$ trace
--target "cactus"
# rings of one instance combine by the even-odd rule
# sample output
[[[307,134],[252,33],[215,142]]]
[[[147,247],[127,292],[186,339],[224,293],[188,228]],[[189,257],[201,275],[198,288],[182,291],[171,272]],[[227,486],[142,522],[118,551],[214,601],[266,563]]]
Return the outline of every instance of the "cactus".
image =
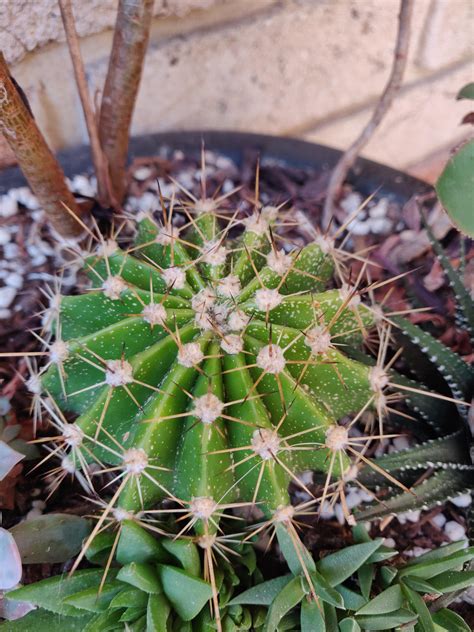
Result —
[[[370,441],[384,437],[384,420],[389,415],[401,415],[392,405],[402,397],[421,424],[436,424],[443,405],[465,406],[469,369],[461,360],[449,374],[452,392],[438,393],[392,369],[401,352],[390,351],[396,325],[414,339],[410,324],[370,302],[374,290],[388,281],[362,286],[367,260],[356,254],[363,267],[352,285],[347,255],[335,244],[346,224],[333,235],[315,233],[313,241],[302,248],[283,235],[292,227],[291,213],[257,203],[251,216],[227,212],[225,198],[190,197],[178,207],[174,199],[163,205],[159,222],[150,214],[137,219],[135,243],[126,250],[119,248],[115,235],[106,240],[98,230],[87,229],[96,245],[82,257],[92,285],[82,294],[53,298],[42,335],[45,363],[26,383],[33,395],[35,411],[44,410],[57,432],[45,460],[60,458],[60,465],[52,471],[52,490],[67,475],[75,476],[100,509],[97,521],[74,564],[73,572],[106,530],[115,530],[100,591],[127,524],[132,523],[162,536],[171,534],[175,541],[192,541],[203,550],[205,578],[218,631],[222,629],[218,560],[229,552],[228,538],[249,541],[257,534],[270,531],[276,536],[290,567],[296,558],[313,601],[320,603],[311,572],[314,562],[298,536],[300,520],[319,503],[340,501],[348,523],[355,523],[346,503],[344,488],[348,480],[365,487],[373,480],[398,487],[412,498],[411,483],[397,477],[400,468],[383,467],[364,455]],[[320,473],[323,482],[321,498],[316,499],[299,474],[309,469]],[[290,482],[308,494],[310,499],[294,507],[290,502]],[[93,480],[102,474],[108,482],[98,498]],[[356,436],[350,430],[364,418],[368,435]],[[363,342],[371,349],[378,342],[375,359],[362,353]],[[253,523],[245,533],[234,534],[243,519]]]

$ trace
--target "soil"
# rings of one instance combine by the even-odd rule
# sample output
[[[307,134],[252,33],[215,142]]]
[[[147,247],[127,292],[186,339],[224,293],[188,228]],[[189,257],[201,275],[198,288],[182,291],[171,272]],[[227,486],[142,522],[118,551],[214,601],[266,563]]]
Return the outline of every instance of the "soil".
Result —
[[[459,267],[460,238],[436,203],[433,194],[420,199],[412,199],[402,207],[391,199],[375,197],[352,224],[353,235],[346,245],[349,249],[370,251],[370,257],[381,267],[371,267],[372,280],[385,278],[413,270],[405,279],[395,283],[388,304],[397,309],[407,309],[413,300],[432,309],[429,313],[420,312],[411,316],[413,322],[427,324],[433,334],[469,361],[474,360],[474,352],[467,333],[456,326],[454,298],[422,227],[422,214],[428,215],[437,238],[442,239],[452,264]],[[40,305],[46,301],[41,289],[54,277],[59,267],[67,263],[65,292],[72,288],[77,270],[65,250],[58,247],[49,234],[41,211],[30,212],[20,204],[20,212],[0,220],[0,228],[6,228],[17,248],[14,263],[23,280],[12,307],[0,312],[0,350],[5,351],[38,350],[39,344],[32,332],[41,324]],[[318,225],[327,182],[327,174],[265,162],[260,165],[260,200],[266,204],[283,204],[300,210],[298,231],[293,229],[293,238],[303,243],[309,236],[311,224]],[[149,208],[158,209],[157,182],[166,197],[173,187],[170,176],[198,197],[201,193],[201,163],[176,151],[157,157],[136,159],[130,168],[128,179],[128,200],[125,215]],[[85,514],[91,510],[81,495],[81,490],[68,482],[46,501],[47,492],[42,467],[29,474],[32,465],[28,462],[18,465],[0,485],[0,508],[3,514],[3,526],[8,528],[25,517],[32,508],[33,500],[46,500],[45,512],[58,511]],[[205,178],[208,198],[240,187],[227,202],[244,213],[252,208],[255,195],[255,175],[258,155],[249,150],[240,169],[228,158],[206,152]],[[443,512],[448,520],[454,520],[466,527],[465,510],[449,503],[444,507],[422,513],[417,521],[407,523],[402,529],[396,518],[381,531],[378,525],[372,526],[372,534],[392,538],[403,555],[417,547],[424,549],[436,547],[448,540],[445,532],[431,521],[434,515]],[[0,411],[11,406],[6,415],[7,425],[21,424],[21,437],[28,440],[33,437],[33,422],[30,410],[30,397],[24,385],[28,370],[25,359],[0,359]],[[306,542],[319,557],[351,542],[351,531],[334,517],[311,524],[305,533]],[[343,223],[362,200],[362,196],[348,187],[342,196],[334,223]],[[85,197],[83,185],[81,201],[89,206],[102,229],[107,230],[112,218],[110,211],[99,209],[91,197]],[[59,565],[37,565],[27,567],[25,581],[30,582],[60,571]],[[468,287],[474,287],[474,249],[470,243],[465,243],[465,280]],[[131,237],[126,222],[119,241],[127,242]],[[356,262],[351,273],[355,279],[361,266]],[[32,255],[31,245],[39,247],[39,254]]]

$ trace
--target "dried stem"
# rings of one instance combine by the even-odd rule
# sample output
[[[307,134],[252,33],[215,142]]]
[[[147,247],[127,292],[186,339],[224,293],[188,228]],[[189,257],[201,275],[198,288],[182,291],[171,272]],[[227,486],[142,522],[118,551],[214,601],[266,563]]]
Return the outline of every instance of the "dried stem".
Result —
[[[389,109],[401,86],[402,80],[406,66],[410,37],[410,31],[414,0],[401,0],[397,39],[390,76],[371,118],[359,136],[346,151],[342,156],[332,172],[329,183],[323,211],[322,223],[323,229],[328,227],[334,211],[334,202],[350,169],[361,151],[369,141],[380,124]]]
[[[17,158],[19,165],[33,192],[37,197],[42,207],[45,211],[54,229],[64,237],[77,237],[83,232],[79,223],[74,219],[73,215],[80,216],[80,211],[75,199],[66,184],[64,174],[60,166],[39,129],[25,100],[10,75],[7,65],[3,56],[0,51],[0,129]],[[64,204],[70,209],[71,213],[65,211]]]
[[[110,206],[116,206],[109,175],[107,160],[100,144],[97,121],[91,102],[82,58],[75,23],[71,0],[58,0],[60,8],[68,46],[74,70],[76,82],[83,110],[89,137],[93,162],[97,178],[98,188],[98,198],[101,205],[105,207]]]
[[[113,189],[117,199],[121,202],[125,188],[125,168],[129,137],[129,131],[142,71],[143,63],[148,43],[154,0],[120,0],[114,34],[113,44],[101,107],[99,131],[101,144],[108,160]]]

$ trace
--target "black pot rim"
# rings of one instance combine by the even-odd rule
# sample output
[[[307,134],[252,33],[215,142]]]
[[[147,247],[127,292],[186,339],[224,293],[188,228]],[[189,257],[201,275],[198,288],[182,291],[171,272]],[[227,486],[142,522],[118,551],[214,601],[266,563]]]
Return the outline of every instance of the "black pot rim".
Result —
[[[315,170],[320,172],[331,170],[337,162],[342,152],[331,147],[293,138],[234,131],[175,131],[134,136],[130,139],[129,158],[158,155],[164,147],[193,154],[200,152],[202,141],[207,149],[216,151],[231,158],[239,166],[242,162],[245,152],[252,150],[259,152],[262,164],[274,161],[284,165]],[[359,157],[347,180],[364,195],[369,195],[377,191],[379,196],[387,196],[402,204],[415,195],[424,195],[432,191],[432,187],[427,183],[388,166]],[[85,145],[60,151],[58,157],[67,176],[91,172],[91,163],[89,146]],[[10,189],[25,185],[25,180],[18,167],[11,167],[0,172],[0,194],[4,194]]]

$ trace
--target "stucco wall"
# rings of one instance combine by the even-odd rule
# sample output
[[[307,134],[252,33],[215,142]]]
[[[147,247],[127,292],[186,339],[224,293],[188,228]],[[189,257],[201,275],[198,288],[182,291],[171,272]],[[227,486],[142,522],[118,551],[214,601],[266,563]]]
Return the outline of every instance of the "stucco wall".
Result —
[[[389,73],[397,23],[399,0],[156,0],[151,39],[133,125],[133,132],[199,128],[227,128],[299,136],[343,148],[347,146],[369,116]],[[424,161],[428,156],[452,145],[469,131],[458,126],[467,104],[453,100],[460,86],[474,79],[473,55],[474,9],[473,0],[416,0],[409,64],[401,96],[364,154],[402,169]],[[86,141],[86,134],[63,35],[56,0],[3,0],[0,4],[0,43],[12,66],[12,72],[26,92],[39,123],[55,149]],[[76,16],[91,91],[101,90],[106,69],[117,0],[74,0]]]

